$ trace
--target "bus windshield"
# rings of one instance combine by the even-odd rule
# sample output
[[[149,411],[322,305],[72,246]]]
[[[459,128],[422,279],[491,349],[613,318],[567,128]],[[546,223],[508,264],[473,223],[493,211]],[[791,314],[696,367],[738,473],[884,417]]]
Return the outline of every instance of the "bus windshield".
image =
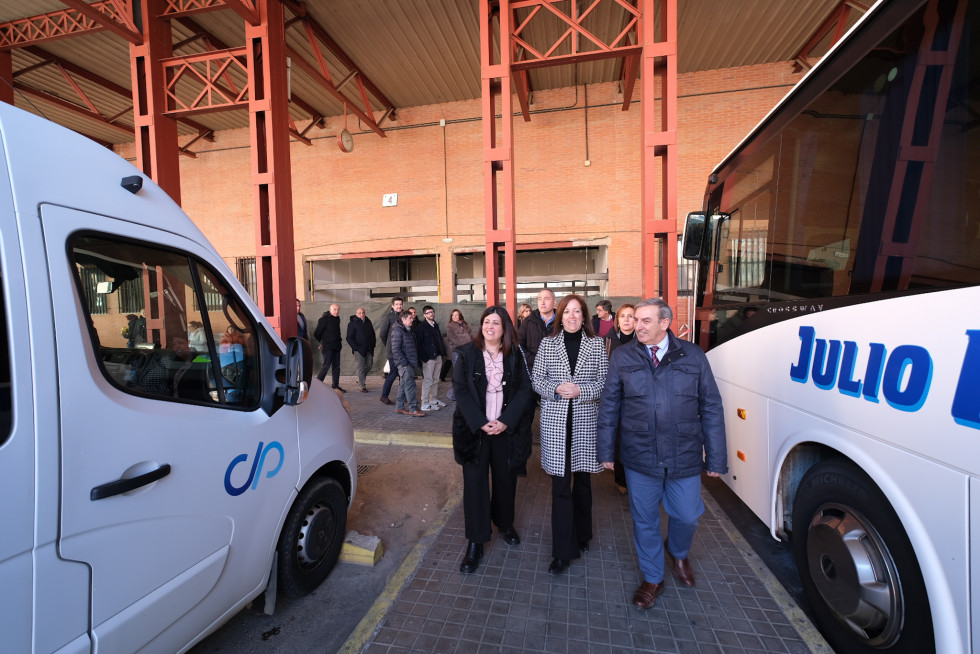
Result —
[[[700,343],[707,349],[745,331],[742,322],[768,303],[826,300],[830,306],[874,299],[879,294],[921,292],[980,284],[980,139],[976,77],[980,71],[975,49],[967,46],[979,36],[978,6],[972,3],[962,24],[944,22],[933,37],[930,52],[923,52],[924,6],[779,127],[761,130],[719,172],[718,183],[709,188],[706,210],[709,228],[704,233],[713,241],[702,249],[698,295]]]

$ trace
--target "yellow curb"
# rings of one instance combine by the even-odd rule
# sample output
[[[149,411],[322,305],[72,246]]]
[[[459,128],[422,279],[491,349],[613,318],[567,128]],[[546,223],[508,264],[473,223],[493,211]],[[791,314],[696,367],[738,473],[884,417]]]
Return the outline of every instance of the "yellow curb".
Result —
[[[451,435],[440,433],[412,432],[383,432],[364,430],[354,430],[355,442],[369,444],[402,445],[439,448],[452,448],[452,439]]]
[[[373,566],[380,560],[383,553],[383,547],[378,536],[363,535],[351,529],[346,535],[339,558],[340,561],[362,565]]]
[[[356,654],[362,651],[379,628],[391,607],[421,564],[425,555],[434,544],[448,521],[458,507],[462,499],[461,489],[449,500],[426,532],[411,551],[372,605],[364,617],[338,652],[338,654]]]
[[[702,493],[703,500],[713,513],[721,518],[719,524],[742,555],[748,565],[763,584],[794,628],[799,634],[805,644],[813,654],[834,654],[834,651],[794,600],[759,558],[730,521],[724,511],[708,493]]]

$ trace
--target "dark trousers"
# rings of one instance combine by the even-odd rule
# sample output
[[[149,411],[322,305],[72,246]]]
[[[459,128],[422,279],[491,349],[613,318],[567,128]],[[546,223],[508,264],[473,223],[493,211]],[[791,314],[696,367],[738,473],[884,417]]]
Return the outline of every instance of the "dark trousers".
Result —
[[[444,357],[441,368],[439,377],[441,381],[445,381],[448,373],[450,373],[452,369],[453,362],[450,357]]]
[[[620,438],[618,433],[615,440],[614,467],[614,480],[617,485],[624,488],[627,486],[626,480],[625,469],[620,460]]]
[[[493,436],[481,435],[480,453],[478,463],[471,465],[463,465],[463,497],[465,532],[467,539],[476,543],[484,543],[490,540],[491,532],[491,521],[501,530],[511,527],[514,521],[516,479],[508,465],[508,436],[504,434]]]
[[[328,371],[332,367],[332,387],[339,387],[340,365],[340,360],[341,350],[323,350],[323,363],[317,377],[321,382],[324,380]]]
[[[390,369],[383,385],[381,396],[385,398],[388,398],[392,387],[395,380],[399,377],[398,368],[394,363],[395,362],[389,360],[390,365]]]
[[[552,476],[552,557],[569,560],[580,557],[579,543],[586,543],[592,539],[592,507],[591,472],[567,472],[570,468],[566,466],[566,476]]]

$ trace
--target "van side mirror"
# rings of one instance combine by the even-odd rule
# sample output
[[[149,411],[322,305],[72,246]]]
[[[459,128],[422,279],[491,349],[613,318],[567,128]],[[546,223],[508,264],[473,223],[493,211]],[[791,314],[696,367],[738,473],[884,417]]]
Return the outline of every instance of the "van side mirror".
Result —
[[[687,214],[683,236],[682,251],[684,259],[691,260],[700,260],[705,249],[706,223],[706,214],[702,212],[692,212]]]
[[[311,381],[313,376],[313,361],[311,345],[305,339],[292,337],[288,340],[283,363],[285,367],[284,404],[292,406],[302,403],[308,395]]]

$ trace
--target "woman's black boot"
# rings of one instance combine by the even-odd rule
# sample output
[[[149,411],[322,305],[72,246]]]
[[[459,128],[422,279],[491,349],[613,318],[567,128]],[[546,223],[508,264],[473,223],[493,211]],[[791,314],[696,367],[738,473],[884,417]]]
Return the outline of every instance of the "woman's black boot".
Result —
[[[483,545],[470,541],[460,567],[460,572],[466,574],[473,573],[478,567],[483,554]]]

